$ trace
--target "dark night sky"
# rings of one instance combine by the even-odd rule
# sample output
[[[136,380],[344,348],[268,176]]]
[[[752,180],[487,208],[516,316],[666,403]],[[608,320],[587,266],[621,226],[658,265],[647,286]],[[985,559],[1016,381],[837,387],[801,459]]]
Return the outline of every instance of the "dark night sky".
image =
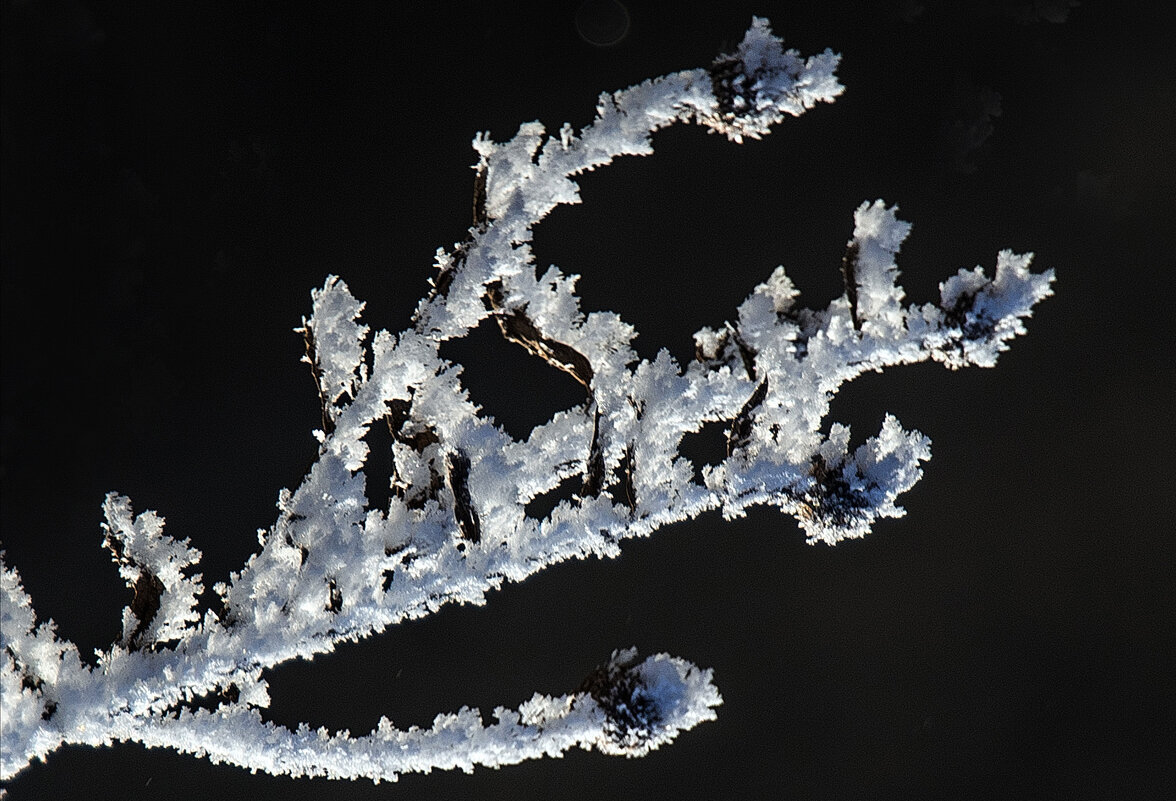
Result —
[[[858,203],[884,197],[915,227],[898,260],[909,299],[923,303],[959,267],[993,266],[998,249],[1033,250],[1059,283],[996,369],[955,373],[930,364],[862,377],[839,394],[832,413],[865,438],[889,410],[935,443],[923,481],[901,501],[909,513],[859,542],[807,548],[793,520],[761,511],[733,524],[712,515],[628,544],[619,560],[567,563],[491,595],[485,607],[454,607],[316,660],[271,671],[272,720],[365,732],[384,714],[403,727],[461,707],[515,706],[535,692],[566,693],[617,646],[669,652],[713,668],[725,701],[718,718],[641,761],[582,752],[496,771],[407,776],[397,785],[277,779],[134,745],[59,751],[10,784],[11,798],[759,798],[838,799],[941,798],[1159,798],[1176,791],[1176,547],[1173,543],[1173,221],[1176,217],[1176,73],[1163,26],[1123,4],[1084,2],[1061,24],[1040,18],[1058,4],[1032,3],[630,3],[632,28],[618,45],[597,48],[576,35],[573,2],[525,12],[519,4],[133,4],[7,1],[3,5],[3,291],[2,544],[38,608],[87,654],[117,638],[128,593],[100,542],[101,500],[112,489],[167,517],[168,531],[203,550],[205,583],[224,579],[256,548],[255,530],[272,524],[277,489],[296,485],[314,454],[318,406],[295,328],[328,272],[344,277],[376,326],[400,331],[427,285],[434,249],[462,239],[469,219],[473,133],[508,139],[522,121],[589,123],[597,94],[708,61],[737,42],[756,12],[805,55],[830,47],[842,53],[844,96],[741,148],[691,127],[658,134],[653,157],[623,160],[582,179],[583,206],[558,208],[535,232],[537,259],[579,275],[584,308],[615,310],[639,329],[638,352],[689,357],[693,331],[718,324],[780,263],[816,308],[842,292],[837,269]],[[572,381],[481,330],[447,353],[464,362],[471,395],[516,435],[582,399]]]

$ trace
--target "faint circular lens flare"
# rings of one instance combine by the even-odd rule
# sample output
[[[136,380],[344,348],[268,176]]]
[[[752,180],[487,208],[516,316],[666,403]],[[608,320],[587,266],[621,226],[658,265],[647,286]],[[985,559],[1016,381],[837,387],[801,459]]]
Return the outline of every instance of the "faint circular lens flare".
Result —
[[[590,44],[600,47],[612,46],[624,39],[630,29],[630,17],[627,8],[616,0],[586,0],[577,10],[574,17],[575,26],[580,37]]]

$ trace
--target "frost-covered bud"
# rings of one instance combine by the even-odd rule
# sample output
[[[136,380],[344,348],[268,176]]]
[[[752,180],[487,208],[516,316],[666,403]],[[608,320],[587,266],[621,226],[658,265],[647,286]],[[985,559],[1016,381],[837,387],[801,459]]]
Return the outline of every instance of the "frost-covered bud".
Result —
[[[639,662],[636,648],[613,651],[609,662],[597,668],[585,680],[579,691],[590,696],[605,716],[603,737],[594,745],[605,754],[639,757],[673,740],[680,731],[717,716],[712,708],[722,703],[721,697],[711,681],[712,671],[700,669],[688,662],[662,653]]]
[[[784,50],[781,39],[773,35],[766,19],[756,17],[735,53],[720,56],[709,69],[716,106],[713,113],[699,115],[699,122],[741,144],[743,137],[758,139],[770,132],[770,126],[781,121],[786,113],[796,117],[820,101],[830,102],[844,90],[833,75],[840,58],[830,50],[805,60],[794,50]]]
[[[1007,341],[1026,332],[1022,319],[1030,317],[1035,303],[1053,294],[1054,273],[1051,269],[1037,274],[1029,270],[1033,254],[1016,254],[1009,250],[1002,250],[998,255],[995,278],[989,279],[982,268],[961,271],[940,285],[943,328],[953,336],[945,337],[946,344],[932,350],[931,356],[954,370],[972,364],[988,367],[995,366],[999,353],[1008,349]]]

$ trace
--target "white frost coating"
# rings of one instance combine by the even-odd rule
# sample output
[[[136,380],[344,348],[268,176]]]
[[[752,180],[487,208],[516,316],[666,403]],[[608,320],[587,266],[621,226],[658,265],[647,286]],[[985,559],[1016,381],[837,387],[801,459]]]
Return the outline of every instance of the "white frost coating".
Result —
[[[683,369],[663,350],[652,362],[639,360],[631,345],[636,332],[612,312],[581,312],[572,277],[553,267],[537,273],[529,247],[532,229],[555,205],[580,201],[574,177],[623,155],[651,153],[651,132],[675,122],[696,122],[739,142],[840,93],[832,52],[801,60],[757,18],[736,52],[703,69],[675,73],[600,98],[597,120],[578,134],[565,124],[554,138],[530,122],[507,144],[477,136],[476,220],[465,241],[437,255],[438,276],[404,332],[371,332],[358,321],[363,306],[334,275],[313,296],[313,315],[301,327],[324,412],[318,457],[298,488],[279,492],[277,521],[259,534],[259,549],[229,581],[215,585],[222,608],[199,613],[199,552],[162,534],[163,519],[148,511],[134,517],[129,500],[113,493],[106,498],[106,541],[134,594],[120,640],[87,666],[48,621],[39,625],[15,569],[3,565],[0,601],[0,778],[10,778],[64,744],[101,745],[123,740],[170,748],[269,773],[391,780],[408,771],[502,765],[580,747],[639,757],[714,714],[721,700],[709,672],[663,654],[639,661],[634,650],[617,651],[571,695],[537,696],[487,725],[476,710],[438,716],[432,728],[399,730],[386,720],[367,736],[281,728],[260,717],[269,700],[262,671],[291,659],[312,657],[453,602],[482,604],[488,591],[567,558],[618,554],[621,541],[713,509],[735,518],[757,503],[773,505],[798,519],[811,543],[863,536],[877,518],[902,515],[894,500],[920,478],[930,441],[888,415],[879,434],[849,454],[849,429],[836,423],[820,435],[836,389],[863,372],[935,358],[948,366],[991,365],[1049,289],[1053,273],[1030,273],[1029,257],[1001,252],[993,280],[977,267],[944,282],[939,303],[905,308],[894,259],[910,227],[881,201],[861,205],[842,266],[847,291],[821,312],[796,307],[797,289],[779,267],[738,308],[734,323],[696,334],[697,358]],[[507,339],[575,377],[585,389],[585,401],[515,441],[469,401],[458,366],[440,357],[440,342],[461,336],[491,316]],[[365,485],[366,431],[374,422],[393,431],[393,496],[386,511],[370,504]],[[728,429],[728,456],[695,481],[695,466],[677,453],[683,436],[716,422]],[[527,503],[569,481],[577,490],[541,520],[526,515]],[[213,712],[194,705],[198,696],[221,699]]]
[[[139,647],[176,640],[182,636],[184,629],[199,622],[200,616],[196,608],[197,598],[204,590],[200,573],[189,577],[183,571],[198,564],[202,555],[199,550],[188,548],[188,540],[178,541],[163,534],[164,520],[151,511],[134,518],[129,499],[110,493],[104,504],[106,543],[119,567],[120,574],[135,594],[135,601],[124,610],[122,645]]]
[[[312,365],[326,410],[337,413],[337,404],[342,397],[354,398],[357,390],[367,378],[367,367],[364,361],[363,342],[369,331],[368,326],[357,323],[365,304],[356,300],[349,292],[346,283],[335,276],[329,276],[322,290],[311,291],[315,314],[312,321],[303,320],[300,328],[294,329],[315,344],[302,359]]]
[[[856,246],[857,259],[855,273],[857,288],[856,313],[862,321],[861,328],[867,334],[884,340],[901,334],[904,325],[903,290],[896,283],[898,272],[894,259],[911,228],[911,224],[896,219],[896,207],[887,208],[882,200],[869,204],[863,203],[854,213],[855,229],[851,247]]]

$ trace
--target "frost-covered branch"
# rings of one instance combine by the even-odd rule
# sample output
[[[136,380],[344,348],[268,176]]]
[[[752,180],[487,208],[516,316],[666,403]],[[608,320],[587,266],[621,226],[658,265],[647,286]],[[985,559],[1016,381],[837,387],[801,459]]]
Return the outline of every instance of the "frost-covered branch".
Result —
[[[15,569],[3,566],[1,777],[9,778],[62,745],[132,741],[167,747],[270,773],[393,780],[402,772],[503,765],[577,746],[638,757],[713,714],[721,700],[706,671],[664,654],[640,660],[633,651],[618,651],[572,695],[536,697],[487,726],[475,710],[439,716],[431,729],[396,730],[386,719],[367,736],[277,727],[260,716],[269,699],[261,671],[295,658],[309,658],[453,602],[482,604],[488,591],[571,557],[617,555],[621,541],[715,509],[730,519],[764,503],[796,517],[812,543],[862,536],[877,518],[902,515],[894,500],[920,478],[930,441],[888,415],[880,432],[851,453],[846,426],[820,430],[838,387],[864,372],[932,359],[951,367],[991,366],[1038,301],[1049,294],[1053,274],[1029,272],[1029,257],[1001,251],[993,273],[962,271],[942,284],[939,303],[905,307],[894,259],[909,229],[882,200],[860,205],[842,265],[846,293],[819,312],[796,307],[797,291],[780,267],[755,289],[725,328],[696,333],[696,359],[682,367],[664,350],[652,361],[640,360],[630,345],[636,332],[613,313],[581,311],[572,275],[535,268],[529,243],[533,227],[557,204],[579,202],[575,177],[621,156],[650,154],[652,132],[676,122],[695,122],[736,142],[765,135],[773,125],[840,94],[831,51],[806,59],[783,49],[763,19],[756,19],[738,49],[707,68],[680,72],[600,97],[595,122],[578,133],[565,124],[555,137],[529,122],[506,144],[477,136],[474,223],[463,243],[437,253],[438,274],[407,329],[396,335],[360,324],[363,306],[334,275],[313,296],[313,313],[300,327],[323,410],[318,457],[298,488],[279,492],[277,521],[259,535],[259,549],[229,581],[214,586],[221,608],[200,613],[199,551],[162,534],[163,519],[148,511],[135,517],[127,499],[113,493],[105,499],[105,541],[134,595],[119,640],[88,666],[49,623],[38,624]],[[586,391],[582,405],[556,414],[523,440],[514,440],[469,400],[459,366],[440,356],[440,343],[463,336],[490,316],[507,339],[574,377]],[[386,511],[368,501],[364,468],[369,452],[364,437],[371,425],[386,425],[392,434],[393,494]],[[728,454],[721,463],[700,469],[678,453],[682,438],[711,422],[727,427]],[[575,493],[540,520],[527,515],[527,504],[569,482]]]

